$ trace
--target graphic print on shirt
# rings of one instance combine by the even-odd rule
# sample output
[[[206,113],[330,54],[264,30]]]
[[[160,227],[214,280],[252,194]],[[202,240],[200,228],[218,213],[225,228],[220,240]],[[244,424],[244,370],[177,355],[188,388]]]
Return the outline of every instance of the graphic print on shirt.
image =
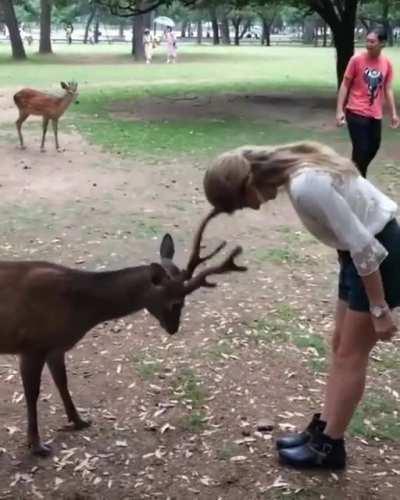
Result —
[[[367,67],[364,71],[363,76],[364,81],[368,87],[368,93],[370,100],[370,105],[374,104],[374,101],[377,96],[379,91],[382,86],[383,80],[383,75],[380,71],[375,69],[371,69]]]

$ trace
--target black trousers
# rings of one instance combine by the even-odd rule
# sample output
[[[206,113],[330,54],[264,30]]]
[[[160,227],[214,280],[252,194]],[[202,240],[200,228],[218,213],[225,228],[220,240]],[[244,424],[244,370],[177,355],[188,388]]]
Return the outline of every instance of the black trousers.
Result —
[[[360,115],[347,111],[346,114],[346,119],[353,148],[352,155],[352,160],[358,168],[362,176],[366,177],[367,173],[367,169],[370,163],[375,156],[379,149],[381,141],[381,120]]]

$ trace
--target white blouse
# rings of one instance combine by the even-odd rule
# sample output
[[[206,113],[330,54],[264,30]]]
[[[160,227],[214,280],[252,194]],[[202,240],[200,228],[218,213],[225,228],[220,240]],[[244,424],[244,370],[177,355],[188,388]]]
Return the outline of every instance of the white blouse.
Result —
[[[366,179],[360,176],[350,176],[343,179],[331,173],[305,167],[293,173],[286,186],[289,196],[295,209],[306,228],[320,241],[339,250],[348,250],[360,276],[368,275],[377,270],[388,253],[375,237],[395,215],[397,208],[397,204],[380,191]]]

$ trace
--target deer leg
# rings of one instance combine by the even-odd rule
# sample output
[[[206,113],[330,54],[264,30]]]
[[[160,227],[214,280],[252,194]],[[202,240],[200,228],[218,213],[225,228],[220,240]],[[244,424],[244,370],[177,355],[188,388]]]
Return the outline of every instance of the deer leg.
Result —
[[[46,136],[49,119],[44,117],[43,116],[42,129],[42,135],[41,148],[40,148],[42,153],[43,152],[45,151],[45,146],[44,148],[45,142],[45,136]]]
[[[47,358],[47,364],[62,399],[68,419],[68,421],[73,423],[73,426],[64,428],[64,430],[78,430],[89,427],[92,423],[90,421],[86,421],[81,418],[73,402],[69,391],[65,363],[65,352],[56,351],[51,353]]]
[[[23,122],[28,118],[29,114],[27,114],[23,112],[20,111],[18,119],[16,121],[16,126],[20,143],[20,145],[21,149],[25,149],[25,144],[24,146],[23,138],[21,130]]]
[[[59,145],[58,138],[58,120],[56,119],[52,119],[52,125],[54,133],[56,148],[57,151],[60,152],[61,152]]]
[[[44,457],[50,455],[51,448],[41,443],[39,435],[37,417],[37,401],[39,396],[41,380],[41,375],[45,360],[45,356],[39,353],[21,354],[20,361],[20,369],[23,385],[27,407],[28,425],[27,435],[28,441],[28,445],[32,450],[33,454]]]

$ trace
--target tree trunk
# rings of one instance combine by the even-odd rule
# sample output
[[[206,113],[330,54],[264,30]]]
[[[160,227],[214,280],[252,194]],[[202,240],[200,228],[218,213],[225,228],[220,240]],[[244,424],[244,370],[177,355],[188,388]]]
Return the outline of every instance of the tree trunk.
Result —
[[[187,22],[183,22],[181,28],[181,38],[186,38],[186,32],[188,25],[188,23]]]
[[[222,43],[226,45],[230,45],[231,43],[229,26],[229,22],[227,18],[227,17],[224,16],[221,21],[221,33]]]
[[[328,23],[324,22],[323,27],[323,47],[327,47],[327,24]]]
[[[336,50],[337,60],[336,59],[337,82],[339,87],[341,83],[348,63],[354,52],[354,34],[358,0],[345,0],[343,3],[343,12],[340,17],[337,15],[335,10],[321,6],[315,8],[316,11],[326,23],[330,26]]]
[[[99,28],[100,22],[100,16],[98,12],[95,19],[94,29],[94,33],[93,40],[95,44],[98,44],[99,42],[100,32]]]
[[[96,14],[97,9],[96,4],[92,4],[92,8],[87,20],[85,28],[84,39],[84,44],[87,44],[89,36],[89,32],[93,19]]]
[[[346,31],[342,29],[337,33],[333,32],[335,42],[336,54],[336,67],[338,87],[339,87],[341,83],[348,63],[354,52],[354,29],[349,32],[349,28],[348,26]]]
[[[236,18],[231,20],[234,30],[234,44],[235,46],[239,46],[240,42],[240,26],[241,20],[240,18],[238,19]]]
[[[122,40],[124,37],[124,32],[125,24],[121,22],[119,25],[119,36]]]
[[[4,20],[9,32],[11,46],[12,50],[12,54],[13,58],[19,60],[26,59],[26,55],[23,43],[20,34],[13,4],[11,0],[2,0],[2,7],[4,15]]]
[[[251,23],[252,22],[248,21],[244,24],[242,31],[239,34],[239,40],[241,40],[247,32],[249,29],[251,25]],[[240,24],[239,27],[240,29]]]
[[[383,0],[382,3],[382,12],[383,26],[387,34],[388,38],[388,45],[392,47],[393,45],[393,31],[390,20],[389,16],[390,6],[390,0]]]
[[[199,20],[197,24],[197,42],[198,44],[202,44],[203,34],[203,25],[201,20]]]
[[[51,22],[52,4],[52,0],[41,0],[40,27],[40,35],[39,54],[48,54],[52,53],[51,40]]]
[[[318,47],[319,31],[319,27],[315,27],[313,33],[313,43],[315,47]]]
[[[145,13],[147,14],[138,15],[133,18],[133,26],[132,49],[132,53],[136,61],[145,61],[145,56],[143,40],[143,33],[145,28],[150,28],[151,21],[151,17],[150,13]]]
[[[306,44],[310,44],[313,42],[314,36],[314,20],[311,18],[307,18],[304,20],[303,33],[303,43]]]
[[[212,27],[213,35],[213,44],[215,45],[219,45],[220,43],[219,30],[218,21],[215,8],[211,8],[213,9],[210,9],[210,14]]]
[[[386,27],[388,38],[388,45],[391,47],[395,46],[394,45],[394,41],[393,28],[392,24],[389,19]]]
[[[261,44],[263,45],[270,46],[271,44],[270,40],[271,30],[271,25],[264,19],[262,19],[262,29]]]

